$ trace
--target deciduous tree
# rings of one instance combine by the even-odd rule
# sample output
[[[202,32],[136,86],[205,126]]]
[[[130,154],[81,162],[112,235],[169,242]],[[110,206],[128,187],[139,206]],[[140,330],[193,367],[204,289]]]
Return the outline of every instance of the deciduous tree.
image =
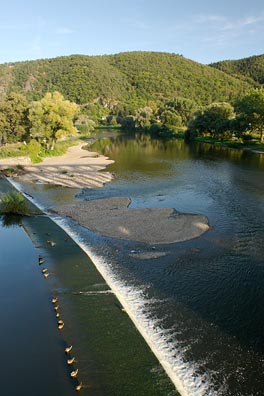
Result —
[[[252,131],[256,131],[259,135],[260,141],[263,142],[264,138],[264,89],[262,88],[260,89],[255,89],[250,91],[240,100],[236,104],[236,110],[247,124],[247,129]]]
[[[76,104],[64,99],[62,95],[58,92],[53,93],[48,93],[39,101],[32,102],[29,111],[29,119],[31,124],[30,133],[33,138],[41,139],[43,143],[46,142],[48,149],[53,149],[56,141],[58,139],[68,135],[75,134],[76,130],[73,124],[73,119],[80,107]]]
[[[26,139],[28,131],[28,118],[27,120],[28,112],[28,103],[25,97],[21,94],[13,92],[8,95],[0,104],[0,128],[2,135],[6,137],[6,142],[16,142],[21,140]]]

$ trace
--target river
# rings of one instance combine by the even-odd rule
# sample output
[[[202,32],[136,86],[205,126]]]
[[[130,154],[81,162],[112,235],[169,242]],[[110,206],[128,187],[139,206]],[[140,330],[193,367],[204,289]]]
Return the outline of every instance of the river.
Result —
[[[162,364],[181,395],[197,396],[195,395],[254,396],[263,395],[264,351],[264,317],[263,313],[264,293],[264,248],[263,244],[264,230],[264,155],[203,144],[186,144],[182,140],[162,141],[138,134],[132,137],[117,133],[113,136],[100,139],[91,147],[116,161],[106,169],[116,174],[115,180],[100,189],[78,191],[79,199],[93,199],[114,196],[129,196],[132,200],[131,207],[174,207],[180,212],[205,214],[209,219],[210,230],[200,238],[177,244],[153,246],[107,238],[80,227],[69,221],[56,220],[87,252],[108,283],[120,298],[137,327]],[[36,200],[46,207],[62,201],[72,202],[74,193],[67,190],[34,185],[26,187]],[[174,394],[162,376],[159,383],[164,385],[164,391],[156,394]],[[135,395],[131,387],[126,394]],[[152,253],[151,258],[147,259],[145,253]]]

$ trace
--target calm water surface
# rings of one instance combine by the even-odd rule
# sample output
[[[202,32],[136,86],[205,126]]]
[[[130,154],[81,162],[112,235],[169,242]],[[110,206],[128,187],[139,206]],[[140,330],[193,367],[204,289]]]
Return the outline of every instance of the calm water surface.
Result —
[[[133,207],[173,207],[182,212],[200,213],[208,216],[211,228],[205,235],[197,239],[178,244],[153,246],[138,243],[121,241],[101,236],[80,227],[69,221],[64,225],[87,247],[98,266],[107,276],[126,304],[131,315],[152,349],[162,357],[163,364],[171,374],[172,380],[182,395],[263,396],[264,354],[264,248],[263,244],[264,230],[264,155],[256,154],[199,144],[187,145],[182,141],[162,141],[139,135],[132,137],[119,135],[98,140],[92,148],[116,161],[106,169],[116,174],[115,180],[101,189],[85,190],[78,194],[80,199],[93,199],[114,196],[131,196]],[[25,186],[35,198],[47,206],[51,206],[62,197],[61,190],[53,188],[44,191],[43,186]],[[164,257],[144,259],[139,254],[147,252],[162,252]],[[166,395],[171,394],[171,390],[163,388]],[[67,203],[74,198],[67,195]],[[131,389],[128,394],[135,395]]]

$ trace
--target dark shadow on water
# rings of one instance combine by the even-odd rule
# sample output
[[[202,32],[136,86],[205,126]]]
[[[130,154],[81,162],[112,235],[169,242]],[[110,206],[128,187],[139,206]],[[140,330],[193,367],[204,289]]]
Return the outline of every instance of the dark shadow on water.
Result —
[[[4,214],[0,216],[1,223],[2,227],[6,228],[18,226],[22,226],[21,225],[22,216],[21,215],[9,214]]]

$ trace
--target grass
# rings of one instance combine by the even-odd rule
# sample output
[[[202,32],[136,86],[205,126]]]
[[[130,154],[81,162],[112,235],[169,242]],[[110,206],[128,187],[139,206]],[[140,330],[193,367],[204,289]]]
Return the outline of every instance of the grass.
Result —
[[[20,143],[16,143],[18,144],[9,144],[5,146],[0,148],[0,158],[7,158],[23,156],[28,154],[27,149],[25,145]]]
[[[0,159],[5,158],[10,158],[22,156],[29,156],[33,164],[34,163],[38,163],[42,161],[45,157],[60,156],[66,153],[69,147],[76,145],[80,142],[80,138],[75,138],[56,142],[54,150],[48,150],[39,144],[36,140],[32,140],[27,144],[20,143],[12,144],[8,144],[0,148]]]
[[[8,191],[8,192],[0,196],[0,212],[1,214],[22,215],[26,215],[28,216],[32,214],[31,208],[30,207],[28,203],[22,194],[16,191]]]

